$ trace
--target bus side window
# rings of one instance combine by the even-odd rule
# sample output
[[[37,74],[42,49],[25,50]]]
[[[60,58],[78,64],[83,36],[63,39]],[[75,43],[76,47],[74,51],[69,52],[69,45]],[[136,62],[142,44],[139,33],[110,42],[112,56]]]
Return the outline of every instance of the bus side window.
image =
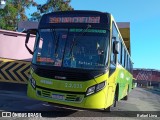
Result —
[[[127,56],[126,49],[124,47],[124,68],[126,68],[126,62],[127,58],[126,60]]]
[[[130,58],[128,58],[128,70],[130,73]]]
[[[130,73],[132,73],[132,62],[130,58]]]
[[[117,29],[114,23],[112,25],[113,29],[112,27],[112,47],[111,45],[112,48],[111,61],[114,62],[115,65],[118,61],[117,60],[117,55],[113,53],[113,42],[115,41],[119,41],[119,37]]]
[[[129,72],[129,56],[128,54],[127,63],[127,69]]]
[[[125,67],[125,54],[126,56],[125,50],[123,45],[123,58],[122,56],[123,67]]]
[[[125,63],[125,68],[128,69],[128,55],[126,51]]]
[[[116,63],[116,54],[114,54],[113,48],[113,44],[115,40],[116,39],[112,39],[111,50],[111,56],[110,63],[115,65]]]
[[[123,67],[123,61],[122,63],[123,59],[123,43],[121,41],[121,52],[120,50],[121,54],[121,57],[120,62]]]
[[[118,59],[118,63],[121,64],[122,64],[121,61],[121,48],[122,50],[121,45],[121,39],[120,38],[118,39],[119,43],[119,50]]]
[[[111,49],[110,62],[110,70],[109,75],[110,75],[114,72],[116,68],[117,56],[118,55],[114,54],[113,49],[113,45],[114,41],[118,39],[118,32],[116,28],[114,22],[112,25],[112,36],[111,45]]]

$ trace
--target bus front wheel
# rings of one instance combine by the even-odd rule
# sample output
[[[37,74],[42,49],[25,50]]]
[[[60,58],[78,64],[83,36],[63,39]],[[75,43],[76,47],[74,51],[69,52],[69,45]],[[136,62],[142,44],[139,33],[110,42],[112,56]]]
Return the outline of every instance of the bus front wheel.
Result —
[[[116,107],[116,104],[117,100],[116,102],[117,98],[117,92],[115,92],[113,102],[113,104],[107,108],[104,109],[104,111],[109,112],[111,112],[113,107]]]

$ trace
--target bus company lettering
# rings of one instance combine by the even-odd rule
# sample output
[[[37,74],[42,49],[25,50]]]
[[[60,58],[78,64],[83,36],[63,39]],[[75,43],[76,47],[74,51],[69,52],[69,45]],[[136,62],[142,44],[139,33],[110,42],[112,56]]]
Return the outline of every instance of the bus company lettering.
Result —
[[[63,80],[68,79],[66,77],[62,76],[55,76],[55,79],[58,79]]]
[[[50,80],[40,80],[41,83],[46,84],[52,84],[54,83]]]
[[[97,17],[50,17],[49,19],[49,23],[100,23],[100,17],[99,16]]]
[[[65,87],[68,88],[82,88],[82,84],[72,83],[65,83]]]
[[[51,58],[47,58],[37,57],[37,62],[48,62],[53,63],[54,62]]]

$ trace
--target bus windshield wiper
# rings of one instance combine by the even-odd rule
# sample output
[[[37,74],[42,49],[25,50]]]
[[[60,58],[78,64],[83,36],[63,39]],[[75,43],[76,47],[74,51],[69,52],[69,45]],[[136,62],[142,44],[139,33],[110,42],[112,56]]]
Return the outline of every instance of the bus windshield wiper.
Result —
[[[56,38],[55,49],[54,53],[57,57],[57,53],[59,45],[59,36],[57,37],[56,35]]]
[[[55,29],[53,29],[55,30],[51,29],[52,32],[54,37],[55,43],[55,47],[54,54],[57,58],[57,52],[59,45],[59,36],[57,37]]]
[[[91,28],[91,26],[92,25],[88,24],[86,29],[83,29],[81,34],[73,38],[72,45],[70,49],[69,56],[72,57],[74,56],[72,55],[71,55],[73,51],[73,49],[76,44],[76,42],[78,38],[78,36],[82,36],[86,33],[89,28]]]

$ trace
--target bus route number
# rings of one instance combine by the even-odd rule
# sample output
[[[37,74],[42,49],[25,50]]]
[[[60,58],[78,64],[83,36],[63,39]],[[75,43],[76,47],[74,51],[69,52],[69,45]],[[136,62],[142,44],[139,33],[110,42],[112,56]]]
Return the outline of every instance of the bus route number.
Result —
[[[82,88],[82,84],[70,83],[65,83],[65,87],[68,88]]]

